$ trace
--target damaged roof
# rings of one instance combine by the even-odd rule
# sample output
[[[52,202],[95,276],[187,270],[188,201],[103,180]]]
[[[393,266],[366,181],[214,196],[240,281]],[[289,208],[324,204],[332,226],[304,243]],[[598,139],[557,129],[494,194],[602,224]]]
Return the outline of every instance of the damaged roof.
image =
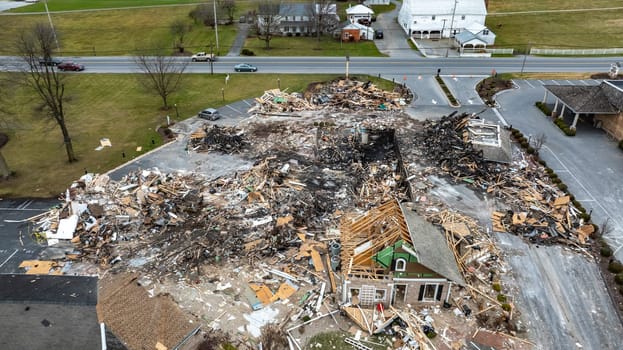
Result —
[[[552,93],[576,113],[616,114],[623,110],[623,90],[615,81],[603,81],[600,85],[594,86],[574,86],[544,85],[545,89]]]
[[[455,258],[448,246],[446,240],[440,230],[414,211],[414,207],[412,203],[407,202],[399,204],[401,209],[413,242],[420,263],[459,285],[466,285],[457,266]]]

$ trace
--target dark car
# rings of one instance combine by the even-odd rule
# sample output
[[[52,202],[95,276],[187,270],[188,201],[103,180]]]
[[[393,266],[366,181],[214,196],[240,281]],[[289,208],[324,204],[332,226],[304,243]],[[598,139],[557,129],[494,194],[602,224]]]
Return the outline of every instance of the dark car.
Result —
[[[57,65],[57,69],[64,71],[82,71],[85,69],[84,65],[69,61],[65,61]]]
[[[220,118],[220,114],[219,114],[218,110],[217,110],[213,108],[208,108],[199,112],[198,115],[201,118],[209,120],[216,120]]]
[[[375,33],[375,38],[378,39],[383,39],[384,35],[383,36],[383,31],[381,30],[376,30]]]
[[[237,72],[255,72],[257,71],[257,67],[253,65],[245,63],[243,63],[235,65],[234,70]]]
[[[47,57],[49,58],[42,58],[39,62],[40,65],[49,66],[57,66],[62,63],[62,60],[61,60],[57,58]]]

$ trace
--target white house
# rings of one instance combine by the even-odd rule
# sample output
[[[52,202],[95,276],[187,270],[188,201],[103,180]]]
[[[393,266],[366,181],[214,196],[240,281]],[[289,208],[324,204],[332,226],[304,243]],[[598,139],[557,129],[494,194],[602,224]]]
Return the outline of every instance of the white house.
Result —
[[[407,33],[416,39],[429,39],[453,37],[474,23],[479,24],[484,26],[487,13],[485,0],[404,0],[398,16],[398,21],[402,28]]]
[[[347,8],[346,12],[348,20],[352,23],[357,23],[359,19],[363,19],[371,21],[374,11],[367,7],[363,5],[358,4],[358,5]]]
[[[486,48],[489,45],[493,45],[495,41],[495,34],[492,32],[485,26],[476,23],[472,23],[463,31],[455,35],[454,39],[456,46],[460,48],[460,53],[474,53]]]
[[[332,32],[339,25],[339,17],[337,14],[337,7],[335,3],[327,4],[322,6],[318,4],[290,3],[283,3],[279,5],[278,13],[271,14],[275,9],[266,10],[260,6],[258,10],[258,24],[261,29],[266,27],[266,21],[271,21],[271,30],[274,34],[278,33],[285,36],[293,36],[310,35],[315,32],[317,24],[315,18],[322,18],[321,30],[328,32]]]

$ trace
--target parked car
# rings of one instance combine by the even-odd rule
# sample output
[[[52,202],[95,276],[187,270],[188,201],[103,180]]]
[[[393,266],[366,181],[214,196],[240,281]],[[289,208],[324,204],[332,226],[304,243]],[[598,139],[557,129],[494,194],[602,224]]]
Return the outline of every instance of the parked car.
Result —
[[[49,58],[43,58],[39,60],[39,64],[41,65],[48,66],[57,66],[62,63],[62,60],[61,60],[57,58],[47,57]]]
[[[201,118],[214,121],[220,118],[220,114],[217,109],[212,108],[208,108],[199,112],[198,115]]]
[[[239,64],[235,65],[234,70],[237,72],[255,72],[258,70],[256,66],[250,64],[244,63]]]
[[[199,52],[191,56],[191,58],[192,62],[201,61],[205,61],[207,62],[216,60],[215,59],[215,55],[213,54],[209,54],[205,52]]]
[[[76,62],[69,61],[65,61],[57,65],[57,69],[64,71],[82,71],[85,69],[84,65],[76,63]]]
[[[375,38],[378,39],[383,39],[384,35],[382,30],[376,30],[375,33]]]

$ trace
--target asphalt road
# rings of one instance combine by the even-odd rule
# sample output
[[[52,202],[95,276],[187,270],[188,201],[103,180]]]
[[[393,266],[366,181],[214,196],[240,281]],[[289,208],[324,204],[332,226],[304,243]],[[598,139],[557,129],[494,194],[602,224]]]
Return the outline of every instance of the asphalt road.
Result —
[[[607,57],[571,58],[526,56],[502,58],[434,58],[350,57],[348,73],[355,74],[405,75],[403,74],[434,75],[440,68],[443,75],[489,75],[494,70],[499,73],[510,72],[523,72],[607,72],[613,62],[623,61],[623,57]],[[258,66],[258,73],[311,74],[329,73],[336,74],[344,74],[346,69],[346,57],[238,57],[220,56],[213,65],[214,73],[232,73],[234,64],[245,62]],[[66,60],[73,60],[86,66],[85,72],[98,73],[135,73],[140,71],[131,56],[99,57],[60,57]],[[0,56],[0,70],[10,71],[18,70],[21,65],[20,60],[13,57]],[[210,64],[205,62],[196,62],[188,65],[186,73],[210,73]],[[188,62],[189,58],[178,58],[179,62]],[[258,74],[256,73],[238,73],[242,74]]]
[[[59,203],[57,200],[27,199],[4,199],[0,201],[0,273],[16,273],[20,272],[19,264],[24,260],[37,259],[40,253],[44,250],[45,246],[39,244],[29,235],[32,225],[23,220],[34,216],[43,213]]]

